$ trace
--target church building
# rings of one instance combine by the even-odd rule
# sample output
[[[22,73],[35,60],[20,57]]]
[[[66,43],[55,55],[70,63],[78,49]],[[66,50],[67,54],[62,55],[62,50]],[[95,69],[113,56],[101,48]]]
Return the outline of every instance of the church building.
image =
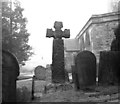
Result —
[[[112,40],[115,38],[114,31],[117,27],[118,25],[118,21],[120,21],[120,13],[116,12],[113,12],[109,13],[96,15],[92,15],[90,18],[80,31],[75,38],[76,39],[68,39],[64,41],[65,45],[64,44],[65,50],[65,63],[69,63],[70,64],[66,64],[66,69],[71,70],[69,69],[72,63],[73,66],[74,62],[74,56],[79,52],[84,50],[88,50],[94,53],[97,59],[97,63],[99,60],[99,55],[100,51],[106,51],[110,50]]]

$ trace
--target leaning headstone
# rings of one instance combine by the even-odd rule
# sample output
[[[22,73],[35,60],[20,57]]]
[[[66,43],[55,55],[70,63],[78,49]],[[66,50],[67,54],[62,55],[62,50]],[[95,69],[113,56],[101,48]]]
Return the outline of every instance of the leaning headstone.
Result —
[[[75,65],[73,73],[74,71],[74,78],[75,86],[77,86],[76,88],[77,90],[82,89],[87,87],[92,86],[96,84],[96,58],[94,54],[92,52],[88,51],[81,51],[83,52],[79,52],[75,59]]]
[[[45,80],[46,76],[46,69],[42,66],[37,66],[34,71],[35,77],[36,79],[41,80]]]
[[[118,83],[118,79],[119,75],[118,75],[120,67],[120,51],[101,51],[100,54],[99,68],[98,81],[99,85],[105,85],[116,84]]]
[[[2,101],[3,103],[8,102],[16,102],[16,83],[17,77],[19,74],[19,65],[17,60],[15,56],[9,52],[4,50],[2,50]]]

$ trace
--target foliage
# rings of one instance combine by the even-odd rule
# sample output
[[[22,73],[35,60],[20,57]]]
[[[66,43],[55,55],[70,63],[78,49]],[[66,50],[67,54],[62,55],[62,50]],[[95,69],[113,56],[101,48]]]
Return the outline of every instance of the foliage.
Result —
[[[13,2],[15,3],[6,2],[2,2],[2,48],[7,50],[13,53],[17,57],[20,64],[24,64],[33,53],[32,51],[31,53],[32,48],[29,44],[28,46],[28,42],[30,34],[28,33],[26,28],[27,20],[23,15],[22,13],[24,10],[25,9],[21,8],[20,2],[16,0],[16,1]]]

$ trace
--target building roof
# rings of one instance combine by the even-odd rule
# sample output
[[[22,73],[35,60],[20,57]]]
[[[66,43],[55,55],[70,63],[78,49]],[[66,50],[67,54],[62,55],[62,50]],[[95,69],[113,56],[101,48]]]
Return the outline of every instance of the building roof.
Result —
[[[102,23],[114,21],[120,21],[120,12],[111,12],[109,13],[102,14],[96,15],[92,15],[90,18],[81,30],[75,38],[77,39],[79,37],[93,24],[97,24]]]

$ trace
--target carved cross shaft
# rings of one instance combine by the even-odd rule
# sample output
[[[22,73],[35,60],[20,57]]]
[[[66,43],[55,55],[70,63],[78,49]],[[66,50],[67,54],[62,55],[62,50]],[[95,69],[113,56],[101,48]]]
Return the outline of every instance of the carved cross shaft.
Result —
[[[71,37],[70,36],[70,31],[69,29],[65,29],[63,32],[61,29],[63,26],[62,22],[60,22],[56,21],[54,24],[55,31],[54,31],[51,29],[47,29],[46,37],[50,37],[48,38],[52,37],[54,38],[53,41],[53,46],[52,65],[51,70],[52,68],[52,82],[55,83],[61,83],[65,82],[66,74],[65,76],[64,61],[64,42],[62,38],[62,37],[67,38]]]
[[[53,37],[55,39],[62,39],[62,37],[67,38],[71,37],[70,36],[70,29],[65,29],[63,32],[61,29],[63,26],[62,22],[55,21],[54,25],[55,31],[54,31],[51,29],[47,29],[46,37],[50,37],[49,38]]]

